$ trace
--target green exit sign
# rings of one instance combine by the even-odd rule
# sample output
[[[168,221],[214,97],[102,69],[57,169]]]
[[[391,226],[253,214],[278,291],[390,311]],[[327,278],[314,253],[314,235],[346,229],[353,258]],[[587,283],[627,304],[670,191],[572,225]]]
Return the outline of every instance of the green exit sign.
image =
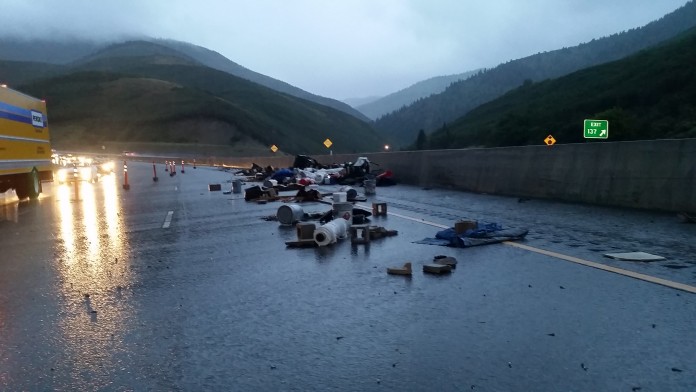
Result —
[[[608,135],[609,127],[608,120],[604,120],[584,119],[584,138],[597,139],[607,139]]]

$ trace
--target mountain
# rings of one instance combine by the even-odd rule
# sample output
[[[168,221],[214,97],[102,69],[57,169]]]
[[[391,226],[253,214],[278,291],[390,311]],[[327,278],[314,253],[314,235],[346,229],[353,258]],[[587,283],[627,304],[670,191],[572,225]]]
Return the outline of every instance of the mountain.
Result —
[[[429,79],[418,82],[408,87],[379,99],[364,103],[356,107],[363,114],[373,120],[410,104],[418,100],[443,91],[451,84],[460,80],[465,80],[481,70],[476,70],[458,74],[434,77]]]
[[[169,47],[185,54],[207,66],[251,81],[278,91],[327,106],[342,111],[362,120],[369,121],[363,114],[347,104],[337,100],[313,94],[284,82],[250,70],[228,59],[217,52],[199,46],[184,42],[171,40],[153,40],[153,42],[159,44]]]
[[[152,42],[140,40],[128,41],[109,45],[97,51],[74,61],[70,64],[73,67],[83,67],[94,68],[101,64],[101,66],[108,68],[118,67],[120,65],[111,64],[115,61],[120,61],[126,65],[136,59],[146,57],[152,59],[157,58],[161,63],[169,64],[203,65],[202,63],[182,52]]]
[[[682,7],[656,21],[650,23],[641,28],[634,29],[573,47],[538,54],[505,63],[453,84],[441,93],[418,101],[411,105],[378,119],[375,123],[376,128],[395,145],[402,146],[412,143],[420,130],[431,131],[464,115],[474,108],[526,83],[559,77],[584,68],[620,59],[673,37],[696,25],[696,2],[691,0]]]
[[[169,48],[199,63],[251,81],[284,93],[308,100],[343,111],[365,121],[370,121],[367,117],[352,107],[340,101],[310,93],[287,83],[250,70],[228,59],[219,53],[203,47],[180,41],[143,37],[136,39],[122,39],[105,42],[96,42],[79,39],[58,40],[42,39],[27,40],[23,39],[5,37],[0,39],[0,60],[7,60],[27,62],[36,62],[61,65],[71,64],[111,46],[130,42],[147,41],[160,46]]]
[[[66,67],[61,65],[36,62],[20,61],[4,61],[0,60],[0,83],[6,84],[13,86],[23,84],[29,81],[53,76],[61,74],[66,71]]]
[[[342,99],[343,102],[355,108],[355,107],[359,106],[364,105],[382,98],[382,96],[368,96],[366,97],[358,97],[348,98]]]
[[[375,151],[384,143],[367,124],[349,115],[318,104],[288,96],[222,72],[202,67],[175,65],[154,65],[138,70],[132,69],[126,74],[104,72],[84,71],[43,80],[19,87],[21,91],[47,99],[53,141],[59,147],[72,146],[91,147],[110,142],[155,142],[234,146],[241,144],[267,150],[271,144],[276,144],[283,152],[316,154],[326,151],[322,143],[328,137],[334,142],[333,151],[340,152]],[[218,95],[200,88],[206,81],[227,91]],[[193,87],[167,80],[165,74],[191,83]]]
[[[267,149],[272,143],[289,153],[320,153],[326,150],[322,143],[328,136],[334,143],[333,150],[337,152],[377,151],[384,142],[368,124],[346,113],[309,101],[285,94],[201,64],[180,52],[148,42],[137,41],[123,44],[112,45],[71,65],[62,75],[30,82],[17,88],[33,95],[47,98],[53,139],[58,146],[87,145],[93,146],[108,142],[171,142],[192,144],[239,145]]]
[[[560,143],[593,142],[583,138],[583,119],[603,119],[609,121],[609,140],[628,140],[696,137],[696,37],[696,27],[686,32],[662,44],[617,61],[579,71],[557,79],[527,84],[511,91],[499,98],[476,108],[463,117],[442,127],[431,135],[427,148],[459,148],[473,146],[497,146],[541,144],[549,133]]]
[[[88,55],[104,47],[106,43],[77,39],[72,39],[63,41],[48,39],[29,39],[9,37],[0,37],[0,59],[5,60],[28,62],[33,62],[63,65],[70,63],[80,58]]]

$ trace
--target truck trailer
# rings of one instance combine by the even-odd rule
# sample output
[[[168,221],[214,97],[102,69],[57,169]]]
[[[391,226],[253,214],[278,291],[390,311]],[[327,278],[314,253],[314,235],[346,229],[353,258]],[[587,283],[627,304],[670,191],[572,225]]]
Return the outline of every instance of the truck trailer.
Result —
[[[49,181],[53,179],[51,160],[52,154],[45,101],[41,100],[11,89],[4,85],[0,85],[0,194],[13,188],[20,199],[28,198],[37,199],[42,190],[41,181]]]

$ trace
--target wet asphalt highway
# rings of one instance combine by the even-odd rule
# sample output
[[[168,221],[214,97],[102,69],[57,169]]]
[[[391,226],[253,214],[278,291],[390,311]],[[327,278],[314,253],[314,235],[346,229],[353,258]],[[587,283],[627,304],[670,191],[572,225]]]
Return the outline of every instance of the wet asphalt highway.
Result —
[[[153,182],[151,164],[130,163],[130,191],[121,190],[122,175],[81,187],[78,201],[72,187],[45,184],[41,200],[0,206],[0,390],[236,391],[696,391],[696,295],[499,244],[461,250],[412,243],[434,235],[439,228],[394,216],[374,218],[371,223],[400,231],[398,236],[373,241],[369,247],[342,242],[327,248],[287,249],[283,241],[295,239],[295,230],[260,218],[275,215],[280,201],[262,205],[244,202],[242,195],[208,191],[208,183],[223,183],[223,190],[231,190],[230,174],[211,168],[190,169],[171,178],[159,164],[159,182]],[[377,200],[386,201],[390,212],[447,225],[463,217],[531,228],[525,244],[690,285],[696,284],[696,225],[679,224],[672,214],[625,210],[399,186],[377,189]],[[439,254],[457,257],[458,268],[449,276],[423,275],[419,266]],[[667,257],[666,261],[639,264],[602,258],[605,251],[644,251]],[[411,260],[416,268],[411,279],[386,274],[385,269]],[[304,205],[305,212],[326,211],[330,206],[316,203]]]

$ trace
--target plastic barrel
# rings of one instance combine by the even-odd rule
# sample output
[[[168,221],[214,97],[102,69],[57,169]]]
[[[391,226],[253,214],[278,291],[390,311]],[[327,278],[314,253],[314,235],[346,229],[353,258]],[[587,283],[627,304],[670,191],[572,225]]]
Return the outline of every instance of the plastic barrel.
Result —
[[[242,180],[238,179],[237,179],[232,182],[233,187],[233,193],[238,194],[242,192]]]
[[[263,182],[263,186],[266,188],[270,188],[274,187],[278,185],[278,181],[273,179],[267,179]]]
[[[351,187],[349,186],[344,186],[339,189],[340,192],[345,192],[347,196],[347,200],[354,200],[357,196],[357,191]]]
[[[296,204],[287,204],[279,207],[277,211],[277,218],[280,224],[285,225],[291,225],[301,220],[304,214],[302,207]]]
[[[346,203],[333,203],[333,215],[335,219],[341,218],[347,221],[349,227],[352,223],[352,217],[353,207],[352,203]]]
[[[368,195],[375,195],[376,193],[376,180],[374,179],[366,179],[364,182],[364,186],[365,194]]]

